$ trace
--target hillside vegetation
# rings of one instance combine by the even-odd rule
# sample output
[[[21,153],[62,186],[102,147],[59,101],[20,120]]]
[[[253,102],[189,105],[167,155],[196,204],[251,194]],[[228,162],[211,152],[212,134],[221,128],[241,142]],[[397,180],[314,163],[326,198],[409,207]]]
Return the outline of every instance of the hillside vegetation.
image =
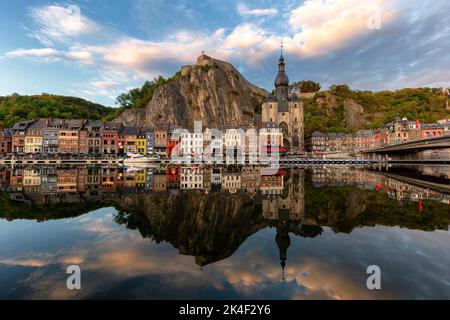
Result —
[[[80,119],[97,120],[106,118],[117,111],[115,108],[107,107],[80,98],[45,94],[36,96],[23,96],[15,94],[10,96],[0,97],[0,125],[7,127],[12,127],[15,122],[25,120],[29,120],[37,118],[69,118]]]
[[[345,85],[332,86],[330,90],[316,93],[313,98],[304,100],[305,114],[305,133],[308,134],[316,130],[324,132],[337,132],[348,133],[360,129],[372,129],[380,127],[389,122],[394,120],[397,115],[404,116],[411,120],[419,119],[422,122],[434,122],[440,119],[450,118],[450,111],[446,110],[446,104],[447,96],[440,94],[440,89],[432,88],[426,88],[404,89],[396,91],[382,91],[378,92],[364,91],[354,91]],[[355,105],[359,108],[362,107],[362,112],[359,116],[361,119],[356,127],[350,126],[349,123],[355,112],[345,105]]]

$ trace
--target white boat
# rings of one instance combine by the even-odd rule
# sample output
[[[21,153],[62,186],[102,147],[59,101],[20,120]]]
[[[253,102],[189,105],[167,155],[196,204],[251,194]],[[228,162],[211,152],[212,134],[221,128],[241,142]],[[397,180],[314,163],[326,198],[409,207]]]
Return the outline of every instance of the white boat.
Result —
[[[155,163],[156,160],[159,160],[155,157],[150,157],[140,154],[128,154],[128,158],[124,159],[123,163],[126,165],[142,165]]]

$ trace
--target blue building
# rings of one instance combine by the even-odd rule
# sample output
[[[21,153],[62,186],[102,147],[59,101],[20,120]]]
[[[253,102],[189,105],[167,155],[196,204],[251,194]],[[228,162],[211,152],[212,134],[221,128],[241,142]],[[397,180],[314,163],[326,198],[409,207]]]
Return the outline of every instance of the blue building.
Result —
[[[150,129],[148,129],[146,133],[146,153],[150,155],[152,155],[154,152],[154,129],[152,128]]]

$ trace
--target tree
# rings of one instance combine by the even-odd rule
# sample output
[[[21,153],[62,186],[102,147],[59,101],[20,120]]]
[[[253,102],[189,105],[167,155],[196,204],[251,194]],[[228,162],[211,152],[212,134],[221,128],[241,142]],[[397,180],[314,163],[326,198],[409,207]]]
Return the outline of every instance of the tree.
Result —
[[[322,86],[318,83],[310,80],[304,80],[306,81],[302,81],[292,84],[297,87],[301,93],[314,93],[320,91],[321,87]]]
[[[345,84],[335,84],[331,86],[330,89],[332,92],[338,95],[345,95],[352,92],[349,86]]]
[[[160,76],[152,81],[146,81],[142,87],[140,88],[131,89],[129,92],[119,95],[116,99],[116,104],[121,105],[119,106],[126,109],[129,108],[144,108],[152,98],[157,88],[173,80],[175,78],[166,79]]]

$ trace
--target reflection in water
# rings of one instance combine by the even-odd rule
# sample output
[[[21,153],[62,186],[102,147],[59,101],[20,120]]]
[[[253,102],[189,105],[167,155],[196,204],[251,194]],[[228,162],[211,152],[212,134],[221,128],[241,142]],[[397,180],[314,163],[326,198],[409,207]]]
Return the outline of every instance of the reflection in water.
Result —
[[[0,298],[131,298],[402,298],[409,295],[425,298],[448,297],[449,278],[447,267],[450,257],[446,252],[449,243],[450,197],[446,189],[448,168],[419,168],[414,172],[400,168],[373,170],[317,167],[309,169],[281,170],[276,175],[268,175],[259,167],[230,168],[196,167],[189,168],[173,166],[138,170],[79,166],[60,168],[50,167],[0,168],[1,197],[0,214],[0,240],[14,243],[0,250]],[[380,264],[392,283],[381,292],[369,292],[365,287],[365,268],[372,263]],[[70,292],[64,288],[64,273],[58,270],[71,263],[80,264],[84,272],[84,289],[80,292]],[[415,283],[405,284],[404,274],[414,275],[417,279]],[[423,177],[422,173],[433,172],[433,178]],[[411,288],[405,292],[399,290],[402,286]],[[195,265],[188,260],[195,256]],[[429,265],[422,270],[424,260]],[[46,221],[43,225],[32,221]]]

